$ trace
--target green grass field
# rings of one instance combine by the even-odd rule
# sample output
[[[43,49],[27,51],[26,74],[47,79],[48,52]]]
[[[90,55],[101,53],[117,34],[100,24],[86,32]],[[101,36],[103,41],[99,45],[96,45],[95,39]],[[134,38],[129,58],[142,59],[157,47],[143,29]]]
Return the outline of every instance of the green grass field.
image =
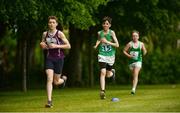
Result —
[[[26,93],[18,91],[12,91],[0,92],[0,112],[60,112],[90,112],[88,111],[95,112],[180,112],[180,85],[150,85],[152,86],[144,85],[139,85],[137,92],[134,96],[130,95],[130,86],[108,86],[106,90],[106,100],[99,100],[99,87],[89,88],[71,88],[59,89],[55,88],[53,94],[53,108],[45,108],[44,106],[46,102],[46,93],[45,89],[37,90],[30,90]],[[121,100],[117,102],[112,102],[111,99],[113,97],[117,97]]]

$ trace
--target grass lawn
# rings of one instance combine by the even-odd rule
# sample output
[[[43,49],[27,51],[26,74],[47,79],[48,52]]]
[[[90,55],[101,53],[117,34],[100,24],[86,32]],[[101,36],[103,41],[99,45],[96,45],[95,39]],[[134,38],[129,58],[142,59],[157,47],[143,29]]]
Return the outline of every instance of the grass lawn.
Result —
[[[0,112],[60,112],[90,112],[88,111],[95,112],[180,112],[180,84],[178,85],[139,85],[137,91],[136,95],[130,95],[130,86],[108,86],[106,89],[106,100],[100,100],[99,95],[99,87],[89,88],[71,88],[59,89],[55,88],[53,92],[53,108],[45,108],[44,106],[46,102],[46,93],[45,89],[35,90],[30,90],[26,93],[18,91],[12,91],[0,92]],[[112,97],[116,97],[121,100],[117,102],[112,102],[111,99]]]

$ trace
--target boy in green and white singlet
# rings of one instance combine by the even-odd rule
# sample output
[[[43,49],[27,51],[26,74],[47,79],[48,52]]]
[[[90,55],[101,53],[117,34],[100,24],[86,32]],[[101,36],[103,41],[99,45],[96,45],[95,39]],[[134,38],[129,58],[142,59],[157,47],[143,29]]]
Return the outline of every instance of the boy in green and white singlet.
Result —
[[[111,20],[113,20],[109,17],[105,17],[103,18],[103,22],[102,24],[103,30],[99,31],[98,34],[98,39],[95,46],[94,45],[95,50],[98,46],[98,59],[100,70],[100,97],[101,99],[105,99],[105,77],[109,77],[107,78],[113,77],[114,80],[115,78],[115,69],[112,69],[115,61],[115,56],[116,48],[119,47],[119,44],[114,31],[108,28],[112,27],[111,26]]]
[[[143,42],[139,41],[139,32],[137,31],[133,31],[132,34],[132,41],[129,42],[125,47],[123,51],[123,52],[129,59],[129,67],[132,73],[133,79],[132,83],[132,87],[131,94],[135,94],[136,89],[138,81],[138,78],[139,72],[142,66],[142,55],[144,55],[148,52],[147,51]]]

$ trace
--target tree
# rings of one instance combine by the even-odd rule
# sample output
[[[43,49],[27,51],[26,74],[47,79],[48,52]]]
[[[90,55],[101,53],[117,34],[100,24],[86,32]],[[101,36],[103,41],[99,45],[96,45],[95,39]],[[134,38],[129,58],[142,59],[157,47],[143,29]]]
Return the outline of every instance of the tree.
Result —
[[[26,83],[28,71],[31,67],[33,62],[32,62],[34,50],[36,44],[35,44],[39,39],[37,40],[38,35],[39,37],[39,32],[41,32],[47,28],[44,27],[47,22],[47,17],[50,15],[55,15],[59,18],[59,22],[64,26],[65,26],[69,27],[70,31],[70,42],[72,42],[72,46],[75,48],[70,51],[70,56],[77,56],[77,59],[73,59],[71,60],[75,62],[75,64],[80,64],[77,66],[77,70],[71,71],[74,73],[68,73],[72,76],[80,76],[78,77],[73,77],[81,79],[81,67],[79,67],[81,64],[80,56],[81,52],[77,50],[81,50],[81,46],[76,46],[81,42],[83,38],[78,36],[77,32],[75,31],[79,31],[79,33],[83,33],[83,30],[88,29],[88,27],[96,25],[95,19],[94,19],[92,15],[97,9],[99,5],[107,3],[104,1],[106,0],[101,0],[97,1],[93,0],[87,1],[82,1],[84,2],[77,0],[73,1],[69,0],[53,0],[50,2],[46,0],[41,1],[37,0],[14,0],[14,2],[6,0],[7,1],[3,0],[0,5],[3,6],[1,9],[0,15],[3,15],[2,22],[6,22],[9,29],[13,29],[14,30],[17,37],[17,54],[16,67],[18,71],[19,74],[22,75],[23,81],[23,85],[22,89],[26,92],[27,88]],[[2,23],[2,29],[5,29],[4,24],[6,23]],[[77,40],[77,44],[73,42]],[[67,66],[71,68],[72,65]],[[75,74],[78,73],[80,74]]]
[[[17,50],[16,54],[17,62],[14,64],[16,64],[16,68],[18,72],[17,76],[18,75],[22,75],[22,88],[25,93],[27,90],[26,82],[28,67],[30,66],[31,60],[29,63],[29,59],[31,59],[32,55],[33,49],[35,46],[36,45],[31,43],[34,43],[36,39],[35,38],[37,33],[35,32],[38,31],[38,27],[40,26],[38,23],[38,17],[39,19],[38,10],[39,6],[38,5],[37,0],[25,0],[27,1],[21,0],[14,0],[14,2],[7,0],[2,0],[0,4],[2,9],[0,15],[5,15],[1,17],[4,17],[2,21],[3,22],[7,25],[8,30],[10,30],[15,31],[12,33],[16,34],[17,40]]]

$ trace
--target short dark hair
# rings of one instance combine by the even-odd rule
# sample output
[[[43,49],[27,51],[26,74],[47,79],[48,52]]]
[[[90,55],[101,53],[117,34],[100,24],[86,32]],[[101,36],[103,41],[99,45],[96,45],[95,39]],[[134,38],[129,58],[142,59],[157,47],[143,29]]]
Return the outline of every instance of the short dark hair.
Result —
[[[134,30],[133,29],[132,34],[134,33],[138,33],[136,34],[140,35],[139,32],[140,31]]]
[[[107,21],[111,24],[112,18],[111,18],[107,16],[105,16],[102,20],[103,24],[106,20]]]
[[[58,20],[56,16],[49,16],[48,19],[48,21],[51,19],[57,20],[55,21],[58,22]]]

